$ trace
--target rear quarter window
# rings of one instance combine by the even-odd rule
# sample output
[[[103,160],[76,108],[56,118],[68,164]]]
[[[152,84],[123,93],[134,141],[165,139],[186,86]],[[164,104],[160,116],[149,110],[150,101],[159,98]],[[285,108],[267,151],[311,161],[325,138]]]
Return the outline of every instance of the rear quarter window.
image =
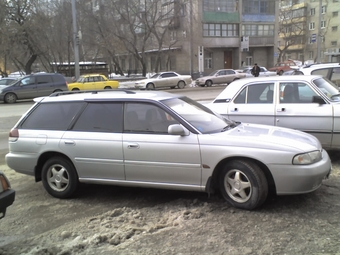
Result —
[[[67,130],[67,129],[74,118],[84,104],[83,102],[66,102],[60,103],[43,103],[38,105],[28,116],[21,124],[19,128],[23,129],[46,130]]]
[[[60,84],[66,83],[66,82],[65,78],[61,75],[53,75],[52,78],[55,83],[60,83],[58,84],[62,83]]]

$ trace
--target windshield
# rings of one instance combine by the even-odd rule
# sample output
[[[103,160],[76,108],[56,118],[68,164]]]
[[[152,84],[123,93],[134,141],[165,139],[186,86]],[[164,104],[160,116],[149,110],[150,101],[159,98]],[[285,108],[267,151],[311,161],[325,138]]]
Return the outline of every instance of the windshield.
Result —
[[[78,83],[82,83],[85,82],[85,77],[84,76],[80,76],[77,81]]]
[[[318,78],[313,81],[313,83],[332,101],[340,101],[339,89],[336,85],[326,78]]]
[[[160,75],[160,73],[157,73],[155,74],[150,78],[158,78]]]
[[[220,70],[217,70],[208,75],[210,76],[214,76],[216,74],[218,74],[216,73]]]
[[[214,113],[208,108],[187,97],[182,97],[180,98],[174,98],[162,101],[163,103],[169,107],[183,118],[198,130],[204,134],[222,132],[236,126],[236,123],[232,121]]]

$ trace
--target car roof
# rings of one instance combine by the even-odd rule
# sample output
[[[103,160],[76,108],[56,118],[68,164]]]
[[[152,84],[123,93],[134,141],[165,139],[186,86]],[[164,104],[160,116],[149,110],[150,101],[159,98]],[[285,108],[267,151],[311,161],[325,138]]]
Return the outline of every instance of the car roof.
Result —
[[[131,99],[140,100],[159,101],[174,98],[180,97],[182,96],[162,91],[135,91],[123,89],[115,89],[113,90],[105,90],[83,91],[74,91],[58,92],[54,93],[47,97],[40,97],[33,100],[36,102],[52,102],[81,101],[104,101],[127,100]]]
[[[86,77],[99,76],[105,76],[102,74],[96,73],[98,74],[84,74],[80,76],[82,77]]]
[[[256,77],[244,78],[234,81],[227,86],[215,99],[221,99],[230,98],[234,96],[240,89],[243,85],[251,83],[256,83],[261,84],[261,82],[275,82],[279,81],[286,82],[292,82],[307,81],[305,80],[310,81],[316,78],[322,78],[321,76],[317,75],[287,75],[283,76],[278,76],[260,77]]]
[[[316,63],[307,65],[302,67],[302,69],[306,69],[308,68],[312,69],[317,68],[327,67],[340,66],[340,63],[336,63],[338,62],[334,63]]]

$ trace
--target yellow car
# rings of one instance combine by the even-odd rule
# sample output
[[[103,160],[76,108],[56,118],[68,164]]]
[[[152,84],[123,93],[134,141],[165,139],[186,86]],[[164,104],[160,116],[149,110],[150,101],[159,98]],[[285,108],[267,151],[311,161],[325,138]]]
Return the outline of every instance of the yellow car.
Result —
[[[68,84],[68,90],[72,91],[79,90],[91,90],[110,89],[114,89],[118,88],[120,82],[116,81],[110,80],[106,77],[104,75],[98,74],[90,74],[88,75],[81,75],[75,83],[72,83]]]

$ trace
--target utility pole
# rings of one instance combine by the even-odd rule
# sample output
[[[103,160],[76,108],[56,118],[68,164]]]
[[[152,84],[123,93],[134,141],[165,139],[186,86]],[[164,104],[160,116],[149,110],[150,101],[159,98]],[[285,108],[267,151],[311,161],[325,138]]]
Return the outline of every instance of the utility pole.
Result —
[[[75,67],[75,77],[76,81],[78,79],[80,75],[79,62],[79,40],[77,28],[76,17],[76,5],[75,0],[72,0],[72,14],[73,32],[74,49]]]
[[[192,77],[193,73],[193,59],[194,55],[193,50],[193,16],[192,18],[193,12],[193,5],[192,1],[194,0],[190,0],[190,14],[189,12],[190,18],[190,49],[190,74]]]

